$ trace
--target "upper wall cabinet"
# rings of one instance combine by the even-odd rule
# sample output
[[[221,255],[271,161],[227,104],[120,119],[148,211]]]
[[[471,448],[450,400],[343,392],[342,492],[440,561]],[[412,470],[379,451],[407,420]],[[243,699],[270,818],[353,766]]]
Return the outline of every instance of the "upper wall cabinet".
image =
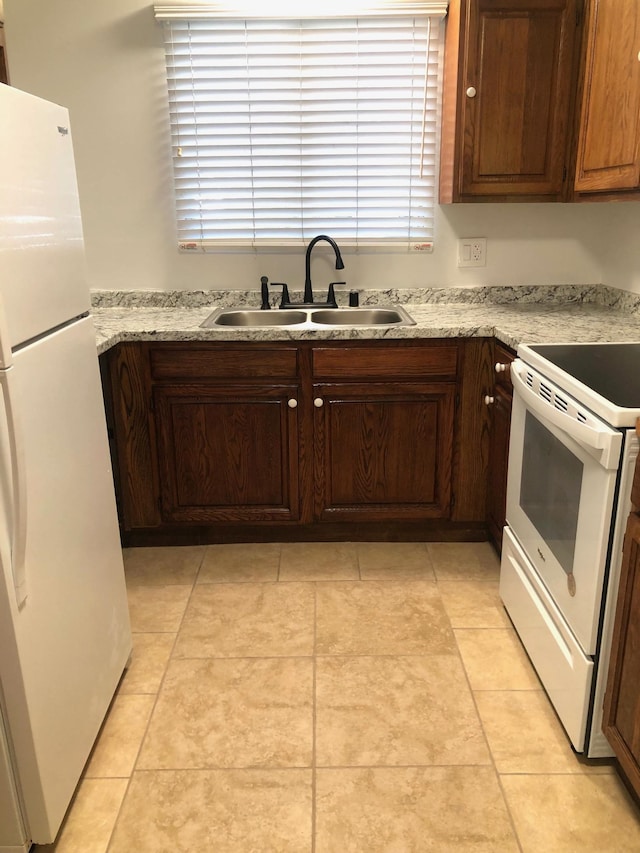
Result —
[[[578,0],[451,0],[449,10],[446,39],[440,191],[440,202],[495,201],[523,198],[530,201],[563,200],[567,193],[566,166],[572,130],[571,119],[580,34]]]
[[[582,90],[575,184],[575,193],[625,193],[640,189],[640,2],[636,0],[592,0],[588,5],[582,84]]]
[[[447,24],[444,85],[440,188],[440,203],[479,201],[572,201],[640,198],[640,0],[451,0]]]

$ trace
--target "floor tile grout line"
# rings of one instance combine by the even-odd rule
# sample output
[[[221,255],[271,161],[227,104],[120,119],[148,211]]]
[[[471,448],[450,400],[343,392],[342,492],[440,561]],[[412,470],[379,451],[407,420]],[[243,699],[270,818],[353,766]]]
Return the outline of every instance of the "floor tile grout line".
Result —
[[[523,853],[523,847],[516,827],[515,820],[508,802],[502,782],[501,775],[497,767],[494,756],[477,703],[474,689],[473,689],[456,634],[456,630],[453,626],[448,611],[446,611],[451,627],[460,661],[464,675],[471,697],[472,702],[481,728],[484,741],[486,745],[491,765],[494,771],[500,794],[504,803],[510,825],[519,851]]]
[[[451,632],[454,638],[455,646],[457,654],[463,674],[480,727],[489,758],[489,762],[487,766],[492,766],[500,792],[508,817],[515,841],[518,846],[520,853],[524,852],[516,829],[514,820],[510,810],[491,748],[482,720],[477,704],[476,699],[464,661],[449,611],[444,605],[441,591],[439,590],[440,599],[442,603]],[[438,585],[438,579],[436,573],[436,585]]]
[[[462,585],[468,583],[495,584],[499,578],[476,575],[472,575],[464,578],[458,577],[438,576],[437,570],[433,570],[433,575],[417,576],[397,575],[387,575],[380,577],[366,576],[367,570],[358,570],[366,572],[364,577],[318,577],[312,574],[295,578],[284,578],[280,576],[279,564],[274,578],[246,578],[238,579],[228,578],[204,580],[198,579],[191,582],[163,582],[157,581],[131,582],[127,585],[129,590],[135,589],[140,590],[158,588],[181,587],[195,585],[199,587],[212,587],[230,585],[239,586],[257,584],[265,585],[310,583],[329,584],[362,584],[366,585],[383,584],[403,584],[430,585],[445,584]],[[394,566],[380,571],[403,572],[403,566]]]
[[[314,768],[309,764],[272,765],[256,764],[208,764],[196,766],[154,767],[135,768],[136,774],[151,773],[171,773],[238,772],[243,771],[259,773],[299,771],[311,773]],[[316,771],[321,772],[327,770],[394,770],[419,769],[426,770],[438,768],[443,769],[464,768],[473,769],[494,767],[493,761],[482,762],[461,762],[407,763],[345,764],[316,764]],[[498,771],[498,775],[512,777],[518,776],[525,777],[549,776],[570,778],[613,775],[606,772],[572,772],[565,770],[545,770],[541,771]],[[105,777],[84,777],[90,781],[129,780],[128,776],[117,775]],[[615,764],[602,766],[614,770]]]
[[[203,549],[201,557],[198,565],[196,571],[195,576],[193,580],[193,589],[196,585],[198,583],[198,579],[210,547],[209,545],[205,545]]]
[[[153,701],[151,710],[134,759],[124,794],[116,815],[110,835],[105,848],[105,853],[109,853],[122,811],[128,795],[133,777],[135,773],[142,748],[148,734],[149,729],[167,673],[184,619],[196,586],[196,582],[206,551],[206,546],[191,585],[191,590],[186,602],[180,621],[178,625],[168,658]]]
[[[581,771],[572,772],[565,770],[545,770],[543,771],[507,771],[499,772],[499,777],[564,777],[569,778],[586,777],[588,778],[614,775],[607,772]],[[610,767],[615,768],[615,765],[601,765],[604,767]]]
[[[249,765],[239,764],[235,765],[215,764],[206,764],[208,765],[165,767],[143,767],[136,769],[136,774],[151,773],[200,773],[213,772],[217,773],[234,772],[264,773],[279,772],[302,772],[311,773],[312,768],[309,764],[275,765],[267,765],[261,764]]]
[[[313,612],[313,644],[312,667],[312,751],[311,762],[312,766],[311,785],[311,853],[315,853],[316,847],[317,817],[317,658],[316,654],[317,644],[317,588],[314,583],[313,592],[314,590],[313,601],[314,605]]]
[[[278,577],[270,579],[257,578],[200,580],[196,583],[198,587],[233,585],[241,586],[254,584],[273,585],[301,584],[305,583],[357,585],[393,584],[398,585],[412,584],[417,585],[435,585],[439,582],[444,583],[462,584],[466,582],[495,583],[496,578],[473,577],[465,579],[451,578],[438,578],[434,576],[412,576],[358,577],[332,577],[328,576],[320,577],[311,574],[298,577],[284,578],[280,576],[279,567],[276,571]],[[148,582],[135,585],[138,589],[146,588],[176,586],[186,586],[190,584],[166,583],[153,583]],[[393,567],[390,571],[402,571],[402,567]]]
[[[135,769],[137,774],[156,773],[199,773],[214,772],[218,773],[247,771],[253,773],[288,772],[312,772],[313,767],[309,765],[265,765],[261,764],[251,765],[228,765],[210,764],[201,766],[155,767],[147,767]],[[419,769],[419,770],[464,768],[469,769],[488,768],[492,767],[491,762],[481,763],[458,762],[452,763],[437,762],[422,764],[418,763],[396,764],[383,763],[375,764],[337,764],[317,765],[316,770],[320,772],[327,770],[343,770],[348,771],[371,770],[396,770]],[[502,775],[514,776],[518,775],[529,776],[563,776],[572,777],[584,774],[578,774],[558,771],[554,773],[507,773]],[[116,779],[124,780],[129,777],[116,776],[118,777],[98,777],[97,781]]]
[[[416,763],[396,764],[337,764],[319,765],[317,769],[321,772],[325,770],[345,770],[349,771],[368,770],[400,770],[415,769],[419,770],[442,769],[454,769],[463,768],[467,769],[490,768],[492,762],[480,763],[459,762],[451,763],[436,762],[425,764]]]
[[[171,657],[170,661],[200,661],[204,660],[219,661],[250,660],[310,660],[316,658],[328,659],[365,658],[387,659],[410,658],[456,657],[456,651],[439,651],[427,650],[413,653],[391,652],[379,653],[369,651],[365,652],[335,653],[324,652],[307,654],[288,654],[282,655],[256,654],[252,655],[242,654],[225,656],[203,655],[188,655]],[[131,693],[123,695],[154,695],[154,691],[144,693]]]

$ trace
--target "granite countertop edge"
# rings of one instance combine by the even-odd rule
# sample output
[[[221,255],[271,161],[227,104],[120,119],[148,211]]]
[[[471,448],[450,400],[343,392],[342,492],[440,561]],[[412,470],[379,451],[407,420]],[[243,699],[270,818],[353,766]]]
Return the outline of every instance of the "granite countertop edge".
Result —
[[[92,314],[96,330],[98,354],[102,354],[120,342],[135,341],[198,341],[253,342],[320,340],[399,340],[458,337],[494,337],[514,350],[521,343],[568,342],[640,341],[640,295],[599,285],[561,285],[561,286],[426,288],[395,290],[360,291],[360,306],[402,304],[416,322],[414,327],[355,327],[346,329],[244,328],[219,327],[203,329],[200,325],[216,307],[257,308],[257,294],[253,291],[92,291]]]

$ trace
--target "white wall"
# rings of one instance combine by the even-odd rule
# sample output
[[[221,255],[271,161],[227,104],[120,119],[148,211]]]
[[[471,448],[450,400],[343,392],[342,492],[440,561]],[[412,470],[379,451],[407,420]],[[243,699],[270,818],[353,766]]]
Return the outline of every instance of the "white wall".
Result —
[[[254,288],[263,274],[294,287],[303,285],[303,251],[292,254],[179,255],[177,251],[172,207],[170,150],[161,26],[155,22],[149,0],[112,0],[88,3],[83,0],[4,0],[6,31],[12,83],[18,87],[68,106],[71,113],[91,286],[97,288],[138,289],[169,289]],[[640,224],[640,203],[571,205],[458,205],[438,208],[436,223],[436,247],[433,254],[345,254],[345,276],[351,287],[443,286],[474,283],[505,284],[608,283],[640,292],[640,261],[637,237]],[[460,271],[456,265],[456,238],[477,236],[488,238],[487,268]],[[320,257],[314,262],[314,281],[328,281],[327,259]]]
[[[640,293],[640,201],[616,204],[600,205],[607,208],[605,227],[600,231],[594,231],[592,236],[594,252],[605,273],[605,280],[608,285]]]

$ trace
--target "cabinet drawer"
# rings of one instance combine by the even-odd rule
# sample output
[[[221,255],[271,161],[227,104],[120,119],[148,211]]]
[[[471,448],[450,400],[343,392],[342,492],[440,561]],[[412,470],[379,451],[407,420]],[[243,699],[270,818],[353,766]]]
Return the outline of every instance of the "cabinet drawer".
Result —
[[[584,746],[588,704],[594,668],[593,660],[585,655],[555,604],[508,527],[504,531],[500,576],[500,596],[530,659],[575,749],[580,752]]]
[[[277,349],[263,348],[230,347],[226,345],[222,348],[191,344],[187,347],[157,346],[152,348],[150,355],[151,377],[156,380],[196,379],[274,379],[293,378],[297,377],[298,357],[296,348]]]
[[[387,378],[392,377],[404,379],[422,377],[430,377],[455,378],[457,373],[458,349],[457,344],[437,345],[425,347],[396,347],[386,344],[380,347],[368,347],[358,348],[348,347],[314,348],[313,353],[313,373],[315,378],[337,378],[353,380],[359,378]]]

